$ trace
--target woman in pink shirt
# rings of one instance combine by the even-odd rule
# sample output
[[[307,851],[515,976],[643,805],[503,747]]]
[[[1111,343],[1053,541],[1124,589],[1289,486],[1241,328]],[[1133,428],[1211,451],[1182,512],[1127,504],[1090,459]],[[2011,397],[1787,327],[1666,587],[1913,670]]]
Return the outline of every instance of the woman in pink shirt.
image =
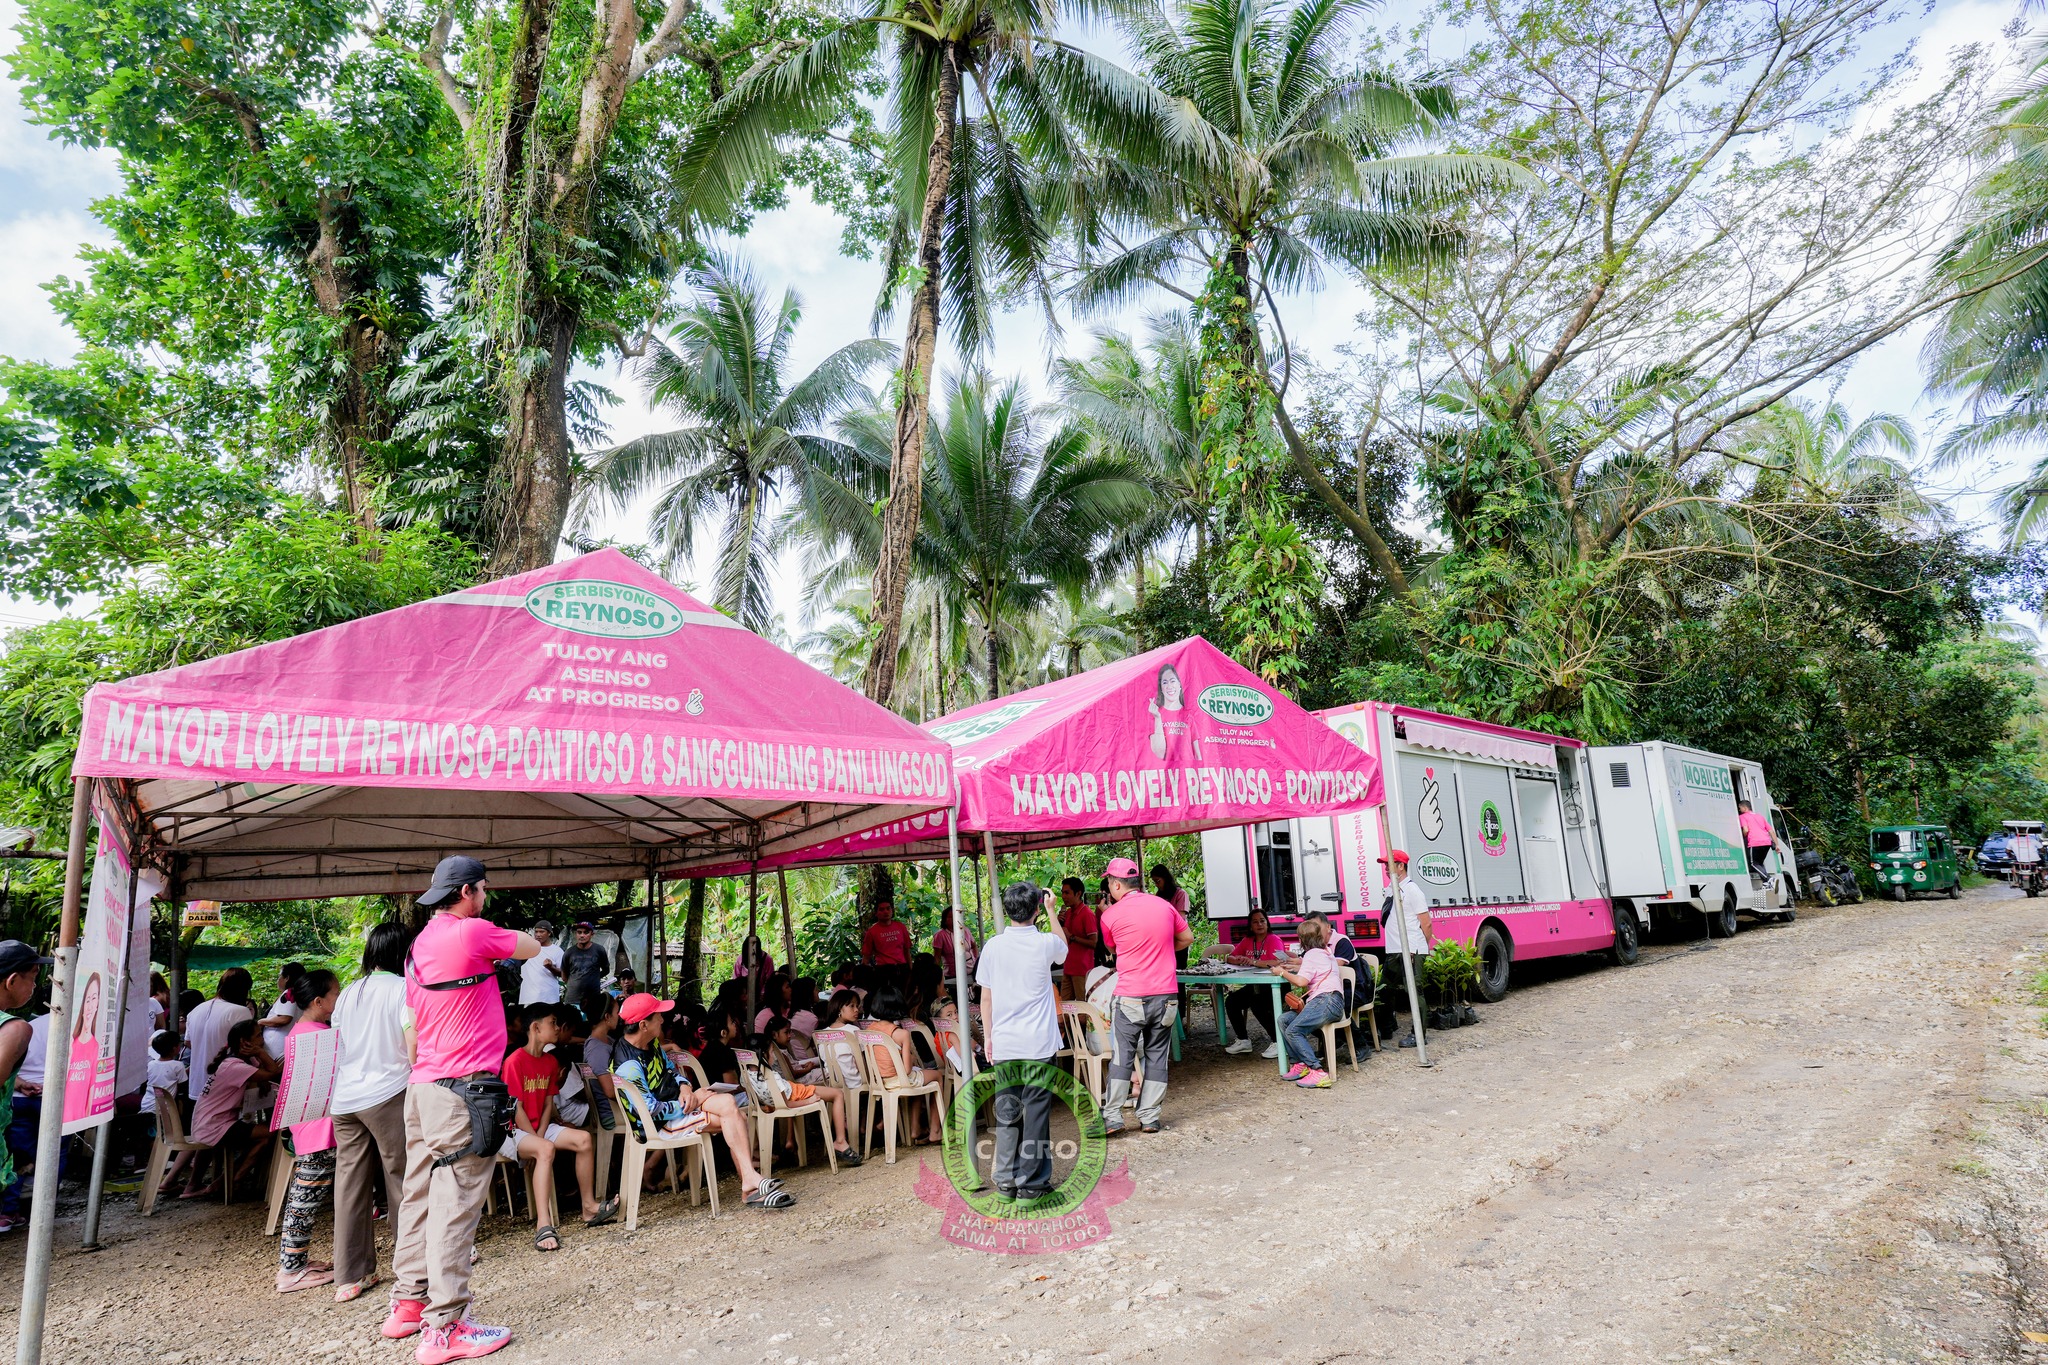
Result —
[[[1240,987],[1230,992],[1225,1001],[1226,1014],[1236,1039],[1224,1049],[1235,1056],[1249,1053],[1254,1046],[1249,1037],[1249,1017],[1256,1016],[1270,1040],[1278,1038],[1270,987],[1261,983]],[[1229,958],[1231,965],[1241,967],[1267,965],[1280,959],[1286,953],[1282,939],[1271,931],[1269,918],[1263,910],[1254,910],[1248,918],[1246,931],[1234,943]],[[1270,1043],[1263,1055],[1270,1059],[1277,1052],[1277,1043]]]
[[[1769,819],[1754,809],[1747,800],[1738,800],[1738,819],[1744,835],[1750,873],[1760,879],[1764,874],[1764,862],[1775,841]]]
[[[276,1285],[280,1294],[333,1283],[333,1264],[309,1260],[309,1249],[314,1221],[334,1181],[337,1157],[334,1119],[323,1118],[290,1126],[291,1142],[296,1157],[281,1216],[280,1259]],[[339,993],[339,983],[333,971],[323,969],[296,974],[286,988],[302,1012],[287,1034],[279,1088],[280,1107],[289,1090],[295,1040],[305,1034],[327,1031]]]
[[[256,1022],[246,1018],[230,1028],[223,1046],[212,1060],[208,1082],[193,1110],[190,1132],[191,1140],[219,1149],[216,1154],[221,1164],[221,1178],[238,1179],[247,1174],[257,1158],[269,1146],[268,1141],[253,1142],[230,1173],[231,1138],[251,1133],[251,1125],[241,1122],[239,1115],[250,1085],[276,1081],[280,1067],[263,1046]],[[181,1198],[206,1198],[218,1190],[218,1182],[201,1187],[188,1186]],[[193,1179],[209,1158],[202,1158],[192,1166]]]

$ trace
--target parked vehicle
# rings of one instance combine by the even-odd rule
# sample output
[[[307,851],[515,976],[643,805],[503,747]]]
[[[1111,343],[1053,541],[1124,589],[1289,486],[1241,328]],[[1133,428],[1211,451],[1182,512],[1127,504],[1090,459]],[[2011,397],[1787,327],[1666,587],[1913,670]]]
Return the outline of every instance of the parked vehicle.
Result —
[[[1880,891],[1888,891],[1894,900],[1903,901],[1913,892],[1941,892],[1953,899],[1960,896],[1960,870],[1956,862],[1954,840],[1944,825],[1899,825],[1873,828],[1868,835],[1869,864]]]
[[[1978,849],[1976,856],[1977,870],[1984,875],[2003,879],[2012,861],[2010,847],[2012,835],[2001,830],[1986,837]]]
[[[1642,744],[1598,747],[1588,751],[1611,895],[1618,906],[1632,905],[1650,921],[1681,921],[1693,913],[1704,917],[1709,935],[1730,938],[1736,931],[1739,913],[1790,921],[1798,890],[1794,862],[1759,764],[1656,740]],[[1738,815],[1737,800],[1745,800],[1770,820],[1776,837],[1759,875],[1751,875]]]
[[[2003,872],[2006,882],[2022,888],[2028,897],[2037,897],[2048,888],[2048,863],[2044,863],[2043,850],[2044,823],[2039,821],[2011,820],[2002,822],[2008,837],[2008,862]]]
[[[1839,854],[1824,857],[1816,851],[1804,850],[1797,853],[1796,862],[1799,880],[1808,898],[1822,906],[1860,903],[1863,898],[1863,890],[1855,868],[1846,858]]]

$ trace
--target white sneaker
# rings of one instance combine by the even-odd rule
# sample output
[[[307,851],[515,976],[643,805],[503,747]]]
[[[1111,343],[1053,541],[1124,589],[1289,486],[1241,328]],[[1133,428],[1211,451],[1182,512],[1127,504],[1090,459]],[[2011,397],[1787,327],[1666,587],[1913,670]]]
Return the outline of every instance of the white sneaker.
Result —
[[[1278,1043],[1276,1041],[1268,1044],[1261,1054],[1261,1058],[1269,1060],[1274,1059],[1278,1056]]]
[[[1229,1055],[1243,1055],[1249,1053],[1253,1050],[1253,1044],[1247,1039],[1239,1038],[1226,1046],[1224,1050]]]

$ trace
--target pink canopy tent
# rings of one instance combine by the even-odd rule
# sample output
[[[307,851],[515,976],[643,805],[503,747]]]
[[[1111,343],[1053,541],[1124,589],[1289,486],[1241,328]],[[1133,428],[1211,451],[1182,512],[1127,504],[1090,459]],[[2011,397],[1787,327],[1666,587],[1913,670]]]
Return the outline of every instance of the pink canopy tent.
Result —
[[[607,550],[369,618],[90,690],[84,703],[55,979],[40,1164],[55,1169],[66,1086],[87,837],[95,806],[133,865],[163,870],[173,898],[258,901],[420,892],[439,858],[457,850],[483,858],[495,887],[567,886],[655,877],[711,862],[752,861],[953,805],[948,746],[718,614],[616,551]],[[38,1359],[51,1260],[56,1181],[38,1185],[31,1220],[17,1358]],[[95,1235],[106,1143],[97,1144],[86,1239]]]
[[[960,791],[958,827],[996,853],[1135,839],[1140,841],[1211,828],[1351,811],[1378,805],[1383,791],[1378,761],[1203,638],[1190,639],[947,715],[925,727],[929,734],[949,742]],[[762,866],[940,859],[948,850],[945,814],[910,816],[762,860]]]
[[[746,863],[952,804],[951,755],[943,743],[713,611],[615,550],[609,550],[320,631],[93,689],[87,696],[74,775],[118,780],[131,844],[187,897],[238,901],[417,891],[442,854],[459,848],[485,858],[496,886],[552,886],[644,877],[712,861]]]

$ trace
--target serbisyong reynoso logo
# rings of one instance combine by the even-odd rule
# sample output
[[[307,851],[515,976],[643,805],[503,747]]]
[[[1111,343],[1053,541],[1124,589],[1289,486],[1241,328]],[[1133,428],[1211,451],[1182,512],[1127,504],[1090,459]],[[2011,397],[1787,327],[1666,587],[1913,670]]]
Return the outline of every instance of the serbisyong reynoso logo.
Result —
[[[1429,853],[1421,856],[1414,865],[1415,872],[1423,881],[1438,885],[1448,885],[1459,880],[1461,869],[1455,858],[1441,853]]]
[[[1482,846],[1489,856],[1503,856],[1506,844],[1505,822],[1495,801],[1488,799],[1482,802],[1477,819],[1477,832]]]
[[[1198,707],[1212,717],[1228,724],[1251,726],[1261,724],[1271,718],[1275,710],[1273,700],[1258,689],[1238,684],[1215,684],[1201,690],[1196,699]]]
[[[1096,1244],[1111,1234],[1107,1209],[1130,1195],[1128,1166],[1106,1174],[1107,1141],[1102,1115],[1089,1090],[1069,1072],[1040,1061],[1005,1061],[976,1074],[957,1094],[950,1110],[943,1151],[944,1179],[927,1166],[920,1170],[918,1198],[942,1211],[941,1237],[957,1245],[998,1254],[1039,1254],[1078,1249]],[[975,1114],[991,1101],[990,1110],[1021,1102],[1014,1090],[1022,1085],[1041,1089],[1068,1109],[1075,1119],[1076,1137],[1054,1141],[1054,1161],[1070,1163],[1054,1188],[1039,1198],[1024,1200],[1007,1197],[983,1181],[967,1136]],[[993,1135],[986,1131],[977,1146],[993,1162]]]
[[[608,580],[579,578],[541,584],[528,592],[524,600],[525,610],[542,623],[593,636],[624,639],[656,638],[676,633],[686,622],[680,607],[648,591]]]
[[[926,727],[928,733],[952,745],[958,746],[997,733],[1045,703],[1039,700],[1008,703],[977,715]]]

